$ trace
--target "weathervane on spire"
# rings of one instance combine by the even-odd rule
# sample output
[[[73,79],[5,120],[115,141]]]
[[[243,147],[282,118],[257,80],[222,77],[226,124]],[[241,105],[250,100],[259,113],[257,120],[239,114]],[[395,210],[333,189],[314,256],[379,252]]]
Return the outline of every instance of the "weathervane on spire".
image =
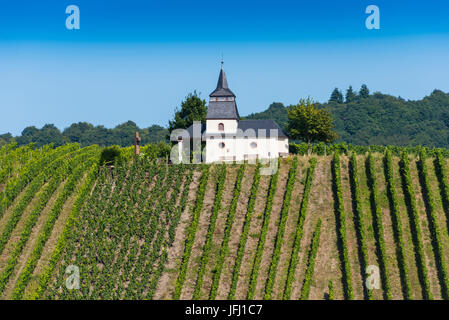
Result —
[[[221,66],[223,69],[224,61],[223,54],[222,52]]]

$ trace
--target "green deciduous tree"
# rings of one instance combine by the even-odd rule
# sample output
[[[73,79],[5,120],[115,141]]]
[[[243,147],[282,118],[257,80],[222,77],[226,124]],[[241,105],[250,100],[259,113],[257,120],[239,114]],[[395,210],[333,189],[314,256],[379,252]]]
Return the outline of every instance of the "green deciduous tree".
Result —
[[[204,122],[206,117],[207,110],[206,101],[200,98],[196,91],[189,94],[181,104],[181,109],[176,108],[174,118],[172,121],[169,121],[169,131],[180,128],[187,128],[194,123],[192,121],[199,121]]]
[[[21,137],[17,138],[19,145],[25,145],[34,142],[39,147],[46,144],[50,142],[54,143],[55,146],[60,146],[66,143],[67,141],[63,136],[57,127],[52,124],[47,124],[42,127],[42,129],[38,129],[33,126],[28,127],[23,130]]]
[[[5,134],[1,134],[0,137],[0,146],[2,146],[9,143],[13,141],[13,135],[12,137],[11,133],[7,133]]]
[[[291,138],[305,141],[308,145],[308,151],[310,155],[310,144],[314,142],[322,142],[329,143],[335,140],[338,136],[332,129],[334,128],[332,116],[326,108],[318,109],[316,105],[309,99],[301,99],[297,105],[289,106],[287,110],[289,120],[288,123],[288,131]]]

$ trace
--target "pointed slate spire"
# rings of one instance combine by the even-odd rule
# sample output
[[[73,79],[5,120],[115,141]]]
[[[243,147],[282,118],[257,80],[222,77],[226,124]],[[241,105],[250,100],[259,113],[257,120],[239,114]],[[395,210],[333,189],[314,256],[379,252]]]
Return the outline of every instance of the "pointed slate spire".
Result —
[[[238,112],[234,93],[229,89],[227,79],[224,70],[222,60],[222,64],[217,84],[217,88],[210,94],[210,100],[207,114],[205,119],[234,119],[239,120],[239,114]]]
[[[228,86],[226,75],[223,67],[223,63],[222,61],[222,65],[217,84],[217,88],[215,89],[229,89]]]
[[[220,63],[222,64],[218,80],[216,89],[210,94],[210,97],[228,97],[230,96],[235,97],[234,93],[229,89],[226,75],[224,69],[223,65],[223,61]]]

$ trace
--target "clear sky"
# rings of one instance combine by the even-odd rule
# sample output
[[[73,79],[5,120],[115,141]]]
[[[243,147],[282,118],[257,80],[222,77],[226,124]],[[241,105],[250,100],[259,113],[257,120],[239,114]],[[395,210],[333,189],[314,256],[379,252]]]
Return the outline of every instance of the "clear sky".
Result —
[[[223,53],[229,85],[236,95],[240,115],[263,111],[273,101],[291,104],[308,95],[318,101],[326,101],[335,86],[345,90],[351,84],[356,90],[365,82],[371,91],[379,91],[408,99],[420,99],[436,88],[449,93],[449,0],[412,1],[408,0],[336,1],[238,0],[216,1],[160,0],[75,0],[11,1],[1,0],[0,8],[0,133],[10,132],[16,136],[29,124],[39,127],[52,122],[62,130],[73,122],[86,121],[111,127],[131,119],[143,128],[157,123],[165,126],[184,97],[195,89],[205,98],[215,87]],[[380,8],[380,30],[367,30],[365,8],[372,3]],[[80,10],[80,30],[68,30],[65,25],[67,5],[76,4]]]

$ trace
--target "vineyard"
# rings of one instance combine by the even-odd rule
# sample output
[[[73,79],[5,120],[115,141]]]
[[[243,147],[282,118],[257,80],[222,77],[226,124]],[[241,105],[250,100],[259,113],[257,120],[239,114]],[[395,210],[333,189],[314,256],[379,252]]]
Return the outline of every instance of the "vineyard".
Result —
[[[449,299],[449,161],[447,153],[424,149],[408,152],[396,148],[358,152],[351,150],[328,149],[328,154],[296,155],[277,161],[278,169],[273,175],[261,175],[262,164],[173,165],[145,156],[134,158],[129,148],[122,151],[126,155],[109,168],[99,165],[101,148],[94,146],[82,148],[76,143],[56,148],[49,146],[39,148],[10,144],[0,148],[0,299],[348,299]],[[66,284],[74,269],[79,273],[79,285],[74,288]],[[376,269],[379,276],[376,284]]]

